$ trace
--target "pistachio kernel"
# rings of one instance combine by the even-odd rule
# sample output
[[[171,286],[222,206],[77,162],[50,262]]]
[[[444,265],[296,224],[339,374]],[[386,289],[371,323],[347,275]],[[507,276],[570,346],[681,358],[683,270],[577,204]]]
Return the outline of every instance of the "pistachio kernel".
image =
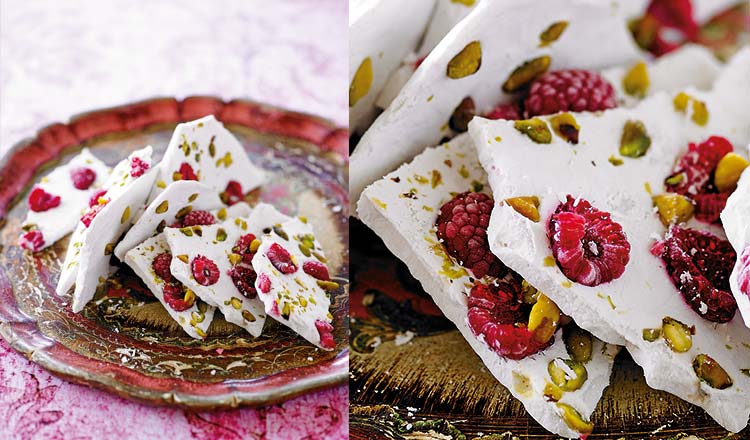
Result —
[[[281,316],[285,318],[285,319],[289,319],[291,312],[291,304],[287,302],[285,302],[281,309]]]
[[[243,309],[242,314],[243,319],[249,322],[254,322],[256,321],[256,317],[249,311],[248,310],[244,310]]]
[[[277,226],[273,226],[273,231],[281,238],[287,241],[289,240],[289,238],[287,234],[280,225],[275,225]]]
[[[647,152],[651,144],[651,140],[647,133],[645,126],[641,121],[629,120],[624,125],[620,143],[619,153],[623,156],[633,158],[643,157]]]
[[[199,195],[198,193],[194,193],[190,195],[188,199],[188,202],[194,202],[197,198]]]
[[[215,137],[216,136],[212,137],[208,147],[209,154],[211,158],[215,157],[216,152],[216,148],[214,142]]]
[[[673,351],[681,353],[689,350],[692,346],[692,335],[695,334],[695,326],[689,327],[683,323],[670,317],[664,317],[662,321],[662,332],[666,345]]]
[[[156,207],[155,212],[159,214],[162,214],[166,212],[169,208],[169,204],[167,200],[164,200]]]
[[[644,328],[642,331],[642,336],[644,340],[649,342],[653,342],[660,338],[661,336],[661,328]]]
[[[675,110],[679,112],[686,112],[688,104],[690,100],[690,96],[683,92],[679,92],[673,99],[673,105]]]
[[[540,202],[538,196],[520,196],[522,197],[517,197],[505,199],[505,202],[517,212],[533,222],[539,222],[540,216],[538,209]]]
[[[559,322],[561,313],[557,305],[548,298],[544,294],[540,293],[536,302],[532,307],[530,313],[527,329],[534,333],[534,338],[539,342],[544,343],[548,341],[553,337]]]
[[[162,179],[158,179],[160,180],[157,180],[156,185],[158,188],[162,189],[166,188],[166,184]]]
[[[682,173],[675,174],[665,179],[665,185],[668,186],[675,186],[682,182],[685,178],[685,176],[684,172],[680,172]]]
[[[223,228],[218,228],[216,234],[216,240],[219,242],[223,242],[225,241],[227,237],[227,233],[226,232]]]
[[[652,197],[653,204],[657,209],[658,214],[661,221],[664,226],[685,222],[691,219],[694,213],[695,208],[692,202],[685,196],[675,193],[667,193],[658,195]]]
[[[196,225],[191,227],[194,234],[199,237],[202,237],[202,229],[200,225]]]
[[[188,306],[188,307],[192,306],[195,302],[196,300],[196,296],[194,292],[190,289],[186,289],[184,296],[184,301]]]
[[[541,292],[534,287],[525,280],[522,280],[521,285],[523,302],[526,304],[535,304],[540,296]]]
[[[556,403],[557,407],[562,410],[562,418],[568,427],[580,433],[589,434],[593,431],[593,424],[584,420],[578,411],[568,404],[562,403]]]
[[[593,348],[593,339],[591,334],[581,329],[574,325],[566,325],[563,330],[563,337],[566,349],[572,360],[575,361],[585,363],[591,360]]]
[[[727,153],[719,162],[714,173],[714,184],[719,192],[729,192],[735,189],[742,173],[748,166],[748,161],[741,156],[735,153]]]
[[[561,138],[572,144],[578,144],[578,142],[580,127],[572,114],[566,112],[550,117],[550,123],[554,132]]]
[[[614,166],[620,166],[624,164],[624,161],[620,158],[613,155],[611,155],[608,159],[609,163],[610,163]]]
[[[642,61],[637,63],[627,72],[623,78],[623,88],[626,94],[637,97],[642,98],[646,95],[650,82],[646,63]]]
[[[231,305],[234,309],[238,310],[241,309],[242,304],[241,300],[235,297],[232,297],[230,300]]]
[[[337,282],[331,281],[316,280],[317,285],[324,290],[328,291],[332,291],[337,289],[339,288],[339,284]]]
[[[553,383],[563,391],[574,391],[580,389],[588,378],[586,369],[583,363],[572,360],[557,358],[548,363],[548,372]]]
[[[448,124],[451,129],[452,130],[458,133],[465,133],[468,129],[468,125],[471,120],[476,114],[476,110],[474,102],[471,97],[465,97],[454,110],[449,120]]]
[[[298,216],[298,218],[303,224],[307,224],[308,222],[308,218],[305,216]]]
[[[515,69],[509,76],[503,84],[502,90],[507,93],[512,93],[526,86],[539,76],[547,71],[551,63],[551,58],[545,55],[525,62],[525,63]]]
[[[195,312],[191,312],[191,321],[195,322],[196,323],[200,323],[204,321],[205,319],[205,315],[201,313]]]
[[[298,245],[299,249],[306,257],[310,257],[311,255],[311,253],[310,248],[309,248],[302,243]]]
[[[549,144],[551,141],[551,133],[545,121],[538,118],[533,118],[526,120],[518,120],[514,122],[514,128],[527,136],[536,143]]]
[[[113,252],[115,245],[115,243],[108,243],[105,247],[104,251],[104,255],[111,255]]]
[[[327,263],[327,259],[321,254],[317,252],[313,251],[312,250],[312,254],[316,259],[322,263]]]
[[[217,213],[217,218],[222,221],[226,219],[227,213],[227,212],[226,208],[222,207]]]
[[[128,207],[126,207],[121,216],[120,223],[121,224],[123,224],[129,220],[131,212],[130,207],[129,205]]]
[[[559,401],[563,395],[563,391],[556,385],[550,382],[547,382],[544,389],[544,396],[548,401],[555,402]]]
[[[240,254],[234,253],[230,253],[228,256],[228,258],[230,262],[233,266],[236,265],[242,261],[242,257]]]
[[[567,21],[560,21],[552,24],[540,34],[540,42],[539,47],[545,47],[558,40],[567,27],[568,23]]]
[[[454,3],[462,4],[469,7],[473,6],[476,0],[450,0]]]
[[[192,205],[187,205],[179,210],[175,215],[176,219],[181,219],[191,212],[193,208]]]
[[[189,256],[185,254],[175,255],[176,258],[186,264],[189,262]]]
[[[478,41],[472,41],[466,45],[463,49],[450,60],[447,65],[446,73],[449,78],[458,79],[471,75],[477,72],[481,65],[482,56],[481,43]]]
[[[373,77],[373,71],[371,57],[366,57],[360,64],[355,73],[350,84],[349,93],[349,108],[354,107],[358,101],[368,94],[372,85]]]
[[[731,378],[725,370],[712,358],[705,354],[698,354],[693,361],[693,368],[697,376],[703,381],[713,388],[718,389],[725,389],[731,386],[733,382]]]
[[[695,123],[700,126],[705,126],[709,119],[709,113],[706,104],[702,101],[696,100],[694,99],[692,103],[693,112],[692,113],[691,120]]]
[[[257,251],[260,246],[261,242],[260,240],[256,238],[250,243],[249,247],[249,251],[254,253],[255,252]]]
[[[178,172],[173,172],[172,176],[172,180],[174,181],[178,181],[182,180],[182,174]]]

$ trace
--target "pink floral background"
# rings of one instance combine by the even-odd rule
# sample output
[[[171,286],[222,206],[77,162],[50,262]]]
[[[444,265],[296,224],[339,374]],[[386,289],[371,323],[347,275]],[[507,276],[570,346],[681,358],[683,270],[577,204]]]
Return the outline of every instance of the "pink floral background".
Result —
[[[323,116],[345,126],[347,122],[347,0],[179,0],[143,1],[121,0],[25,0],[0,2],[0,154],[48,123],[63,121],[80,112],[158,96],[216,95],[225,98],[248,98]],[[197,413],[167,408],[156,408],[129,402],[110,394],[59,380],[14,351],[0,338],[0,439],[201,439],[338,439],[348,437],[348,390],[345,385],[261,409]]]

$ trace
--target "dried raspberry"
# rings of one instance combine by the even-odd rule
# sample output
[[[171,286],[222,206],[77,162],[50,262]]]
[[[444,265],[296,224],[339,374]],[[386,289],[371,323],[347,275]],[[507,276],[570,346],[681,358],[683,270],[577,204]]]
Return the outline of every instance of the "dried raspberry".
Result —
[[[232,180],[227,185],[224,192],[222,194],[222,200],[228,205],[233,205],[239,202],[244,201],[244,193],[241,185],[239,182]]]
[[[509,103],[496,106],[484,115],[485,118],[496,120],[517,120],[521,119],[521,110],[518,104],[513,103]]]
[[[150,168],[149,164],[138,157],[133,157],[131,160],[131,170],[130,175],[136,178],[142,175]]]
[[[228,274],[231,278],[235,286],[243,296],[251,299],[257,297],[257,292],[254,286],[257,276],[256,272],[254,271],[252,267],[244,264],[239,264],[232,267],[228,272]]]
[[[475,277],[481,278],[487,275],[495,277],[501,276],[508,270],[490,251],[486,236],[486,232],[494,202],[491,197],[483,193],[466,192],[457,195],[453,199],[442,206],[436,221],[437,235],[445,247],[448,254],[456,260],[460,265],[469,269]]]
[[[188,309],[192,305],[187,303],[184,299],[184,295],[182,286],[178,284],[172,283],[166,283],[163,289],[163,294],[164,300],[173,310],[178,311],[183,311]]]
[[[533,81],[530,88],[529,94],[524,103],[527,117],[552,114],[567,111],[599,111],[617,107],[616,95],[614,89],[610,83],[596,72],[584,70],[562,70],[545,73]]]
[[[658,57],[679,48],[685,41],[695,41],[699,34],[699,27],[693,17],[692,5],[690,0],[652,0],[649,5],[643,18],[635,22],[632,28],[636,41],[641,47],[648,50]]]
[[[99,198],[103,197],[107,192],[107,190],[105,189],[99,189],[90,197],[88,205],[90,207],[92,207],[98,204]]]
[[[747,246],[742,252],[738,261],[738,275],[737,277],[738,285],[742,293],[749,297],[750,297],[750,246]]]
[[[109,199],[105,199],[104,203],[98,203],[90,207],[84,215],[80,219],[83,224],[87,227],[89,227],[91,223],[101,210],[105,207],[108,202],[109,204]]]
[[[168,252],[164,252],[157,255],[152,262],[152,267],[156,275],[158,276],[167,283],[173,282],[173,278],[170,269],[172,258],[172,254]]]
[[[729,278],[737,255],[729,242],[707,232],[672,226],[663,241],[656,243],[652,250],[653,255],[660,256],[665,263],[667,272],[674,284],[694,311],[709,321],[723,323],[731,320],[737,308],[736,302],[730,293]]]
[[[214,224],[216,219],[213,214],[208,211],[202,210],[190,211],[183,219],[182,218],[181,227],[186,227],[200,225],[210,225]]]
[[[43,212],[60,205],[61,200],[60,196],[54,195],[47,192],[43,189],[41,187],[35,186],[30,193],[28,199],[28,204],[30,209],[35,212]]]
[[[178,171],[182,177],[181,176],[182,180],[190,180],[197,181],[198,178],[191,165],[185,162],[183,162],[180,166]]]
[[[264,273],[260,273],[257,278],[257,286],[259,290],[263,293],[269,293],[271,288],[271,281],[269,276]],[[276,314],[278,316],[278,310]]]
[[[96,174],[94,170],[85,167],[81,167],[73,170],[71,170],[71,177],[74,187],[80,190],[85,190],[89,188],[93,183],[96,179]]]
[[[256,240],[256,236],[251,233],[242,236],[238,239],[235,245],[232,249],[232,252],[238,254],[242,256],[242,261],[248,264],[251,264],[251,261],[255,253],[250,250],[250,246],[253,241]]]
[[[550,219],[548,232],[553,254],[563,274],[571,280],[587,286],[594,286],[611,281],[620,277],[629,261],[630,245],[620,224],[612,220],[609,213],[594,208],[587,200],[573,198],[568,194],[566,202],[560,204]]]
[[[523,314],[521,310],[522,302],[522,295],[520,287],[517,281],[513,280],[509,282],[502,282],[488,286],[480,284],[474,286],[470,292],[468,303],[469,308],[467,316],[470,328],[475,335],[484,337],[485,342],[497,353],[501,356],[510,359],[519,360],[542,350],[551,344],[554,338],[544,343],[539,343],[532,332],[528,330],[526,324],[517,324]]]
[[[309,260],[303,263],[303,271],[306,273],[319,280],[326,281],[330,280],[330,276],[327,267],[322,263],[318,261],[314,260]]]
[[[700,194],[693,197],[695,204],[695,218],[700,221],[707,223],[721,223],[720,216],[726,205],[730,193],[710,193],[708,194]]]
[[[333,326],[329,323],[325,321],[319,320],[315,320],[315,326],[320,336],[320,346],[326,349],[331,349],[335,348],[335,344],[332,331],[333,331]]]
[[[691,197],[703,193],[716,192],[712,182],[712,175],[720,160],[727,154],[733,151],[733,145],[726,139],[719,136],[712,136],[700,144],[690,143],[687,152],[680,159],[674,168],[673,173],[666,179],[665,183],[668,191]]]
[[[291,259],[291,256],[288,251],[276,243],[273,243],[268,249],[265,254],[273,266],[283,274],[291,274],[297,271],[297,267]]]
[[[219,270],[216,264],[208,258],[198,254],[193,260],[191,264],[192,273],[196,281],[200,284],[206,286],[213,285],[218,281],[220,274]]]
[[[23,248],[35,252],[42,248],[45,244],[42,232],[38,230],[32,230],[23,234],[19,241],[19,245]]]

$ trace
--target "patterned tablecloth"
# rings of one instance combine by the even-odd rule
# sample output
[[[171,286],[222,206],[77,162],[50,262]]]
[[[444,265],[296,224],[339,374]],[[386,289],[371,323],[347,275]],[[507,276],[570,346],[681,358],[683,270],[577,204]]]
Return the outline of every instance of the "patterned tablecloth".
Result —
[[[215,95],[226,99],[246,98],[324,116],[342,125],[347,124],[346,67],[347,0],[213,0],[176,0],[155,2],[119,0],[26,0],[0,2],[0,156],[16,143],[51,122],[62,121],[77,113],[157,96]],[[331,439],[346,438],[348,431],[348,392],[346,386],[312,394],[270,407],[210,413],[195,413],[169,408],[155,408],[130,402],[109,394],[60,380],[25,359],[0,338],[0,439],[198,439]]]

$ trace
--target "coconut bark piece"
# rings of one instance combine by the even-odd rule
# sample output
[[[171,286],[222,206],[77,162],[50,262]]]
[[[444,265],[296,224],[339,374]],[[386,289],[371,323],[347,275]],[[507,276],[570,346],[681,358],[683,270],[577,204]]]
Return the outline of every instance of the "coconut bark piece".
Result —
[[[748,289],[743,290],[740,286],[740,274],[747,270],[748,264],[743,261],[750,251],[750,170],[746,169],[742,174],[738,182],[738,186],[727,201],[726,207],[721,214],[721,219],[727,238],[737,253],[738,258],[730,277],[730,287],[738,305],[738,309],[746,326],[750,328],[750,298]]]
[[[474,335],[467,322],[467,295],[475,281],[467,271],[449,258],[437,238],[434,226],[440,207],[458,193],[466,191],[488,191],[486,175],[477,158],[470,138],[465,133],[440,146],[427,149],[413,160],[367,188],[358,205],[360,219],[377,233],[392,252],[403,261],[444,313],[455,325],[495,378],[509,390],[525,407],[531,416],[547,429],[559,435],[576,438],[581,434],[564,423],[559,406],[543,396],[550,379],[547,365],[557,359],[570,359],[559,331],[552,346],[538,353],[520,360],[505,359],[492,350],[482,338]],[[620,348],[593,339],[592,359],[586,365],[588,379],[579,390],[564,393],[559,402],[571,406],[588,420],[609,381],[614,357]]]
[[[515,70],[528,61],[549,55],[551,61],[549,71],[568,68],[599,69],[635,61],[638,55],[623,16],[617,12],[617,3],[588,0],[561,1],[557,0],[548,1],[543,8],[529,0],[499,0],[482,2],[443,39],[424,61],[390,106],[377,119],[363,136],[351,157],[350,200],[355,203],[366,186],[413,157],[425,148],[437,144],[442,138],[453,135],[448,126],[449,117],[461,101],[469,95],[474,100],[478,113],[482,114],[499,104],[509,102],[515,98],[515,94],[503,92],[502,86]],[[472,42],[479,42],[481,49],[481,63],[475,73],[455,79],[447,75],[448,64]],[[541,48],[540,35],[552,25],[565,21],[569,23],[557,40]],[[467,59],[455,65],[477,66]]]
[[[412,0],[405,2],[398,0],[368,0],[352,5],[349,21],[349,34],[350,40],[349,61],[350,103],[350,128],[354,131],[359,131],[369,125],[375,115],[375,101],[390,74],[398,67],[405,56],[416,49],[428,23],[435,6],[435,0]],[[360,76],[356,86],[352,85],[358,71]]]
[[[156,169],[151,167],[143,174],[134,176],[130,174],[136,169],[131,165],[133,161],[139,160],[150,166],[151,162],[152,147],[148,146],[135,152],[116,166],[111,175],[111,185],[107,185],[108,190],[101,198],[109,200],[93,219],[83,234],[80,249],[80,253],[77,257],[79,267],[76,275],[72,306],[74,312],[80,312],[94,296],[97,286],[105,280],[109,273],[109,260],[118,239],[132,224],[133,214],[139,210],[147,199],[157,175]],[[70,245],[69,250],[77,251],[79,245],[75,242]]]
[[[703,127],[692,120],[692,111],[677,112],[673,103],[673,94],[656,94],[632,109],[613,109],[600,114],[573,114],[580,126],[579,143],[573,146],[554,134],[549,144],[536,143],[515,129],[512,121],[490,121],[476,117],[468,126],[480,160],[487,173],[496,200],[533,195],[540,199],[541,222],[534,223],[504,205],[493,209],[488,235],[492,251],[506,264],[555,301],[564,313],[572,317],[578,324],[606,342],[626,345],[636,362],[642,366],[648,385],[674,394],[705,409],[722,426],[735,432],[747,426],[750,403],[744,396],[750,391],[750,377],[740,372],[750,364],[750,335],[739,317],[726,324],[718,324],[705,320],[689,307],[666,273],[661,259],[651,254],[650,248],[666,231],[654,211],[651,197],[664,191],[664,179],[669,176],[676,160],[686,151],[689,142],[701,142],[713,135],[725,136],[736,148],[750,142],[750,126],[745,113],[734,111],[735,101],[746,102],[750,87],[742,78],[750,77],[750,50],[744,50],[727,66],[711,91],[687,90],[687,94],[704,103],[710,117]],[[606,284],[589,287],[568,280],[555,264],[546,264],[552,254],[547,234],[548,220],[562,199],[568,194],[588,200],[595,208],[611,213],[613,219],[622,226],[631,246],[630,259],[622,276]],[[691,349],[680,353],[670,350],[663,337],[650,342],[644,338],[644,330],[661,328],[664,317],[670,317],[695,328]],[[617,156],[624,125],[630,120],[642,122],[651,140],[651,146],[642,158],[623,157],[620,167],[610,162],[610,157]],[[700,354],[710,355],[732,378],[734,384],[726,389],[715,389],[699,379],[693,368],[693,361]],[[694,222],[688,226],[700,228],[700,223]]]
[[[183,311],[175,311],[164,299],[163,291],[165,284],[164,280],[156,275],[152,267],[153,260],[159,254],[170,251],[165,235],[161,233],[146,240],[126,253],[124,260],[144,282],[154,295],[162,304],[171,317],[180,325],[187,334],[196,339],[204,339],[208,333],[208,329],[214,317],[215,308],[197,299],[192,306]]]
[[[314,345],[326,350],[333,349],[324,345],[316,323],[318,321],[332,325],[333,318],[329,311],[330,301],[328,293],[320,286],[316,278],[305,272],[303,265],[308,262],[325,263],[325,258],[322,248],[315,238],[312,226],[299,218],[294,218],[281,223],[277,223],[272,230],[260,236],[261,244],[252,260],[252,265],[258,275],[256,286],[259,298],[263,301],[267,314],[292,330]],[[269,258],[268,251],[274,245],[280,246],[288,252],[297,269],[291,274],[280,273]],[[312,237],[313,246],[308,248],[309,257],[301,251],[304,236]],[[264,278],[270,281],[270,289],[263,288]]]
[[[56,207],[40,212],[29,210],[22,225],[23,230],[37,230],[41,232],[45,243],[37,250],[45,249],[75,230],[77,224],[83,212],[88,206],[89,200],[94,193],[102,188],[109,176],[111,169],[92,154],[88,148],[84,148],[79,154],[74,157],[67,163],[58,167],[42,178],[35,186],[41,188],[47,192],[60,197],[60,204]],[[96,172],[96,177],[90,187],[84,190],[78,189],[74,186],[70,173],[79,168],[88,168]]]
[[[212,210],[220,208],[223,204],[217,191],[197,181],[177,181],[172,183],[152,201],[116,247],[114,252],[116,257],[122,261],[127,252],[148,238],[156,234],[158,229],[176,223],[178,214],[184,216],[188,212],[194,210]]]

